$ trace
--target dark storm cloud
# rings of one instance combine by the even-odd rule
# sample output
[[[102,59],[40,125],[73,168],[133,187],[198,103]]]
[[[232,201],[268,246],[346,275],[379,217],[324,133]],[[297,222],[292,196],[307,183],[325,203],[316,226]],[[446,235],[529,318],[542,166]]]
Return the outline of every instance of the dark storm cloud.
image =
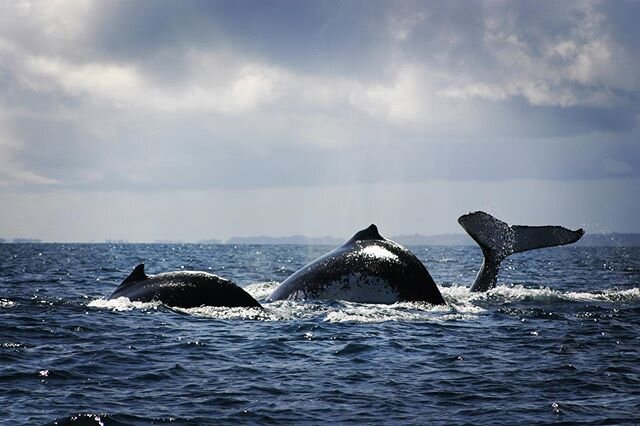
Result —
[[[383,40],[384,10],[390,6],[380,2],[277,1],[267,3],[259,1],[187,1],[183,2],[165,1],[142,1],[134,2],[103,3],[94,16],[96,26],[90,37],[97,54],[118,60],[147,63],[152,68],[147,71],[162,73],[168,68],[179,67],[181,57],[187,49],[211,50],[230,49],[237,53],[264,61],[311,72],[330,72],[341,73],[370,72],[377,44]]]

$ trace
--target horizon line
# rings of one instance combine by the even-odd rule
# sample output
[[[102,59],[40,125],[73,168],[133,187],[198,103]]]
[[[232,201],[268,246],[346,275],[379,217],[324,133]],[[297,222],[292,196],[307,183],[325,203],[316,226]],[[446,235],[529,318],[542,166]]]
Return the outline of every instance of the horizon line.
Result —
[[[0,244],[189,244],[212,245],[331,245],[341,244],[349,239],[341,238],[328,235],[319,237],[296,234],[281,236],[264,235],[234,236],[226,239],[216,238],[206,238],[197,240],[179,239],[131,240],[116,238],[111,238],[100,240],[81,240],[65,241],[26,237],[8,238],[0,238]],[[452,246],[477,245],[467,233],[420,234],[416,233],[394,235],[387,239],[407,245],[436,245]],[[640,232],[607,232],[603,233],[588,233],[576,244],[585,243],[602,243],[608,241],[614,244],[616,239],[631,239],[636,245],[640,245]],[[419,241],[422,240],[437,240],[441,241]]]

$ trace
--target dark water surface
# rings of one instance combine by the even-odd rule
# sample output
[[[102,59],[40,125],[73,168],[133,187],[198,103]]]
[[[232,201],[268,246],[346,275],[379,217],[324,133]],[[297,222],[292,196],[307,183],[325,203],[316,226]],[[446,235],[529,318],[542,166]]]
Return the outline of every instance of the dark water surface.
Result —
[[[290,273],[332,247],[280,246],[49,244],[0,244],[0,422],[7,424],[316,424],[320,423],[389,424],[640,424],[640,249],[564,247],[518,254],[504,262],[499,287],[484,295],[467,292],[482,259],[476,247],[412,247],[441,288],[449,306],[436,308],[418,304],[372,305],[339,302],[321,303],[278,302],[266,304],[266,312],[248,309],[200,308],[184,311],[158,305],[104,300],[141,260],[150,274],[180,269],[203,270],[232,279],[262,300]]]

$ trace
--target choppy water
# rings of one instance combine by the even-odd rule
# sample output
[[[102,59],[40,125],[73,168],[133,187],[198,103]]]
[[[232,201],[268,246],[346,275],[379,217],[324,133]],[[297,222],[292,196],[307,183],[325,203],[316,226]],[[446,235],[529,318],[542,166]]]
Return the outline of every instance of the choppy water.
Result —
[[[558,247],[516,255],[504,262],[499,287],[486,294],[469,294],[468,288],[482,259],[478,249],[471,247],[412,247],[439,285],[449,306],[435,308],[417,304],[371,305],[339,302],[321,303],[278,302],[266,304],[267,310],[208,308],[173,310],[160,305],[103,300],[141,260],[150,274],[179,269],[205,270],[234,280],[259,299],[265,298],[279,281],[331,247],[280,246],[0,244],[0,422],[8,424],[263,424],[267,423],[440,424],[640,424],[640,249]]]

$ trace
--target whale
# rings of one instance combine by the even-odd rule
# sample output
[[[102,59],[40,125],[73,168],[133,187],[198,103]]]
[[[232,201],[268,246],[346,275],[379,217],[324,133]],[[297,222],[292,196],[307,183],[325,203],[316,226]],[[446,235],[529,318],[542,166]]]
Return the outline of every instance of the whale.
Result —
[[[483,261],[475,280],[470,289],[473,292],[485,292],[495,287],[501,262],[512,254],[542,248],[566,245],[577,242],[585,233],[584,229],[571,230],[561,226],[541,226],[509,225],[485,212],[477,211],[459,217],[458,222],[462,227],[480,247],[483,254]]]
[[[442,305],[446,303],[439,289],[424,264],[408,249],[395,242],[381,236],[376,225],[372,224],[354,235],[345,243],[301,268],[288,277],[268,296],[267,301],[290,300],[339,300],[352,302],[389,304],[399,302],[422,302],[434,305]],[[261,304],[243,289],[229,280],[209,273],[196,271],[178,271],[149,275],[145,273],[144,264],[139,264],[108,298],[113,299],[125,297],[132,301],[150,302],[159,301],[170,307],[192,308],[200,306],[245,307],[262,308]],[[483,260],[474,282],[470,288],[470,292],[486,292],[496,286],[501,262],[512,254],[541,248],[565,245],[578,241],[585,233],[583,229],[571,230],[561,226],[538,226],[510,225],[482,211],[477,211],[460,216],[457,221],[479,246],[483,254]]]
[[[190,308],[205,306],[263,308],[253,297],[240,287],[231,281],[213,274],[199,271],[178,271],[149,275],[145,273],[144,264],[139,264],[134,269],[113,292],[107,299],[127,298],[131,301],[149,302],[158,301],[170,307]]]
[[[328,300],[344,300],[352,302],[388,304],[405,301],[418,301],[441,306],[446,302],[425,266],[412,252],[400,245],[381,236],[376,225],[372,224],[367,228],[358,232],[343,245],[317,259],[295,272],[281,283],[269,296],[269,300],[307,300],[311,299]]]
[[[340,300],[367,303],[424,302],[433,305],[442,305],[446,302],[424,264],[409,250],[401,245],[381,236],[376,225],[372,225],[358,232],[344,244],[299,269],[281,283],[269,296],[267,300]],[[512,254],[540,248],[570,244],[579,240],[584,234],[584,230],[580,229],[574,231],[560,226],[511,226],[485,212],[477,211],[460,216],[458,222],[480,247],[485,258],[469,291],[476,292],[485,292],[496,286],[501,261]]]

